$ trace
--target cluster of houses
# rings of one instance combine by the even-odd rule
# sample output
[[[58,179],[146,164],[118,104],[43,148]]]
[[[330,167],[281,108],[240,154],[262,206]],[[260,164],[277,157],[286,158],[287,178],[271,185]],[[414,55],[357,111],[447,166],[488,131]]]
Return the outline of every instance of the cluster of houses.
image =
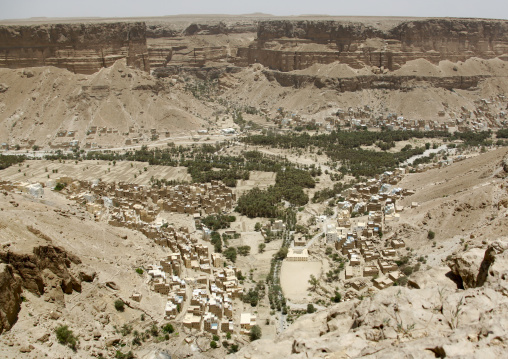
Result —
[[[330,131],[334,130],[339,126],[343,128],[377,128],[384,127],[391,130],[426,131],[434,130],[455,132],[476,131],[486,131],[493,128],[506,127],[508,123],[508,106],[504,105],[506,101],[505,95],[498,95],[487,99],[482,99],[475,101],[475,107],[472,111],[462,106],[458,113],[449,110],[448,105],[444,104],[445,110],[438,111],[435,120],[429,119],[408,119],[393,113],[389,113],[385,115],[376,115],[373,109],[368,105],[356,108],[350,107],[346,110],[339,109],[320,120],[313,118],[307,119],[298,114],[289,114],[280,108],[275,116],[274,122],[284,128],[310,125]]]
[[[238,278],[238,271],[236,267],[230,266],[225,267],[225,260],[220,253],[209,253],[207,246],[200,244],[188,234],[187,227],[176,230],[171,225],[163,229],[164,235],[155,241],[171,250],[168,255],[156,265],[151,265],[148,271],[152,288],[156,292],[168,298],[165,307],[165,315],[167,320],[176,319],[181,320],[183,326],[191,330],[202,331],[217,335],[221,333],[249,333],[252,326],[256,325],[256,317],[250,313],[237,313],[234,309],[235,299],[240,299],[243,293],[243,289],[240,285]]]
[[[234,310],[234,300],[242,298],[243,290],[239,283],[237,269],[232,266],[225,267],[224,257],[219,253],[209,253],[209,246],[198,243],[197,237],[191,235],[188,227],[177,228],[163,221],[157,222],[157,214],[161,211],[166,211],[193,214],[195,221],[199,221],[202,214],[220,213],[232,209],[236,197],[229,188],[219,181],[203,184],[166,186],[156,188],[120,183],[111,183],[80,181],[75,181],[67,177],[61,177],[58,182],[67,183],[66,192],[70,198],[86,205],[88,211],[98,219],[107,219],[109,224],[138,230],[159,245],[168,249],[168,255],[157,264],[149,266],[148,271],[152,290],[167,297],[167,302],[164,308],[166,319],[180,319],[185,327],[214,334],[225,333],[249,333],[252,326],[256,325],[256,317],[250,313],[238,313]],[[138,293],[132,293],[132,299],[140,301],[143,297]]]
[[[157,220],[157,215],[162,211],[191,214],[197,221],[204,215],[232,210],[236,197],[231,189],[219,181],[201,184],[153,187],[122,183],[106,183],[99,181],[78,181],[65,177],[58,180],[67,185],[66,189],[70,198],[86,205],[87,210],[94,215],[96,219],[107,219],[108,223],[114,226],[121,226],[144,231],[149,238],[157,238],[157,231],[163,223],[151,223]]]
[[[399,220],[400,214],[405,208],[398,203],[404,197],[414,194],[413,191],[396,187],[407,169],[399,168],[392,172],[388,172],[369,180],[365,183],[359,183],[342,193],[343,201],[337,202],[337,224],[326,224],[324,230],[327,244],[332,246],[349,259],[344,272],[344,280],[356,290],[361,291],[372,284],[380,290],[393,285],[402,275],[394,261],[398,258],[397,250],[406,246],[402,239],[381,240],[384,227],[387,223]],[[295,242],[295,247],[306,244],[304,240],[300,243]],[[416,202],[411,206],[418,206]],[[377,277],[371,282],[372,277]]]

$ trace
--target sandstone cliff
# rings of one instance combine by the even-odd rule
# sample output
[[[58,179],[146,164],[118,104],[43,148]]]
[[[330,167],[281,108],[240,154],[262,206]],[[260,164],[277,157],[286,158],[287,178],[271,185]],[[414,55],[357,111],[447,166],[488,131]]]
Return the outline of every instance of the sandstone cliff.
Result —
[[[488,58],[500,57],[506,59],[508,55],[508,20],[458,19],[424,19],[403,22],[386,31],[358,22],[331,21],[285,20],[261,21],[258,27],[257,40],[248,47],[239,49],[237,61],[243,64],[260,63],[273,69],[284,71],[303,69],[315,63],[328,63],[339,61],[356,68],[367,65],[387,68],[393,71],[408,61],[420,58],[436,63],[442,60],[463,61],[471,57]]]
[[[359,91],[367,89],[380,89],[408,91],[417,86],[422,84],[438,88],[453,89],[464,89],[468,90],[475,89],[480,81],[488,76],[479,75],[475,76],[451,76],[445,77],[423,76],[372,75],[367,75],[352,77],[329,77],[314,75],[303,75],[285,72],[268,70],[264,70],[263,73],[269,81],[277,81],[281,86],[299,88],[309,85],[313,85],[318,88],[329,88],[339,92],[350,92]]]
[[[146,28],[143,22],[135,23],[100,23],[78,24],[62,24],[27,26],[0,26],[0,67],[17,68],[39,66],[54,66],[67,69],[75,73],[91,74],[102,68],[111,66],[117,59],[127,58],[127,65],[149,71],[148,53],[146,43]]]

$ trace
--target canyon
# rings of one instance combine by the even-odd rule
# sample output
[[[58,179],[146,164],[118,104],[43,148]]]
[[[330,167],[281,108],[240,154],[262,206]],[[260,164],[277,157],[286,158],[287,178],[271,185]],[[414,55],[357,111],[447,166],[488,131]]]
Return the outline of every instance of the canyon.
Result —
[[[503,357],[507,351],[508,197],[508,20],[441,18],[293,16],[249,15],[190,15],[130,18],[0,20],[0,356],[19,358],[222,358],[426,358]],[[61,341],[59,331],[69,327],[78,343]],[[257,339],[251,336],[254,323],[262,331]]]

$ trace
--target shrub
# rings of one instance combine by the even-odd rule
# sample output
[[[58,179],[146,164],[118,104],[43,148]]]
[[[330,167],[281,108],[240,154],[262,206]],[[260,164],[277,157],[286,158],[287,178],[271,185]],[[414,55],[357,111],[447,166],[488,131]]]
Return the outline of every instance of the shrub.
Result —
[[[234,353],[238,352],[239,348],[239,345],[237,344],[232,344],[229,350],[229,353]]]
[[[224,257],[233,262],[235,262],[237,257],[237,252],[236,248],[232,247],[229,247],[228,249],[223,252]]]
[[[250,333],[250,340],[253,341],[260,339],[262,335],[261,328],[257,325],[255,325],[251,328]]]
[[[67,345],[74,351],[78,350],[77,349],[77,345],[78,341],[71,330],[70,329],[69,330],[67,325],[63,326],[60,326],[55,329],[55,332],[58,340],[60,344]]]
[[[124,309],[125,303],[120,299],[119,299],[114,302],[115,309],[118,311],[123,312],[125,308]]]
[[[168,333],[170,334],[174,332],[174,326],[173,328],[172,324],[169,323],[165,325],[162,328],[163,332]]]
[[[310,303],[307,306],[307,313],[313,313],[317,310],[316,309],[313,305],[314,304]]]
[[[217,347],[217,345],[216,341],[212,340],[210,343],[210,347],[214,349],[218,348]]]
[[[409,266],[405,266],[402,270],[402,271],[406,276],[410,276],[413,272],[413,267]]]
[[[124,324],[121,329],[120,332],[123,336],[125,336],[131,333],[132,331],[132,326],[125,324]]]
[[[243,246],[241,246],[237,247],[237,253],[243,256],[245,256],[249,255],[251,247],[247,245]]]
[[[332,302],[337,303],[339,303],[341,300],[341,294],[339,292],[335,291],[335,295],[331,298]]]
[[[400,277],[396,282],[397,285],[402,286],[406,286],[408,281],[408,278],[406,277]]]
[[[154,323],[150,329],[150,331],[153,337],[157,337],[159,333],[159,329],[158,328]]]
[[[232,332],[228,332],[226,333],[226,337],[229,341],[230,340],[232,336],[231,333]]]
[[[427,237],[429,240],[433,240],[435,237],[435,232],[434,232],[430,230],[429,229]]]
[[[116,359],[134,359],[135,357],[131,350],[127,353],[125,353],[125,354],[118,350],[117,349],[115,356]]]
[[[56,191],[60,191],[65,188],[65,184],[58,182],[55,187],[54,190]]]
[[[263,253],[265,251],[266,245],[265,243],[260,243],[258,247],[258,251],[259,253]]]
[[[212,339],[215,341],[219,341],[219,339],[220,339],[218,335],[213,335]]]
[[[143,269],[139,268],[138,267],[135,271],[137,272],[135,273],[141,274],[139,275],[143,274]]]

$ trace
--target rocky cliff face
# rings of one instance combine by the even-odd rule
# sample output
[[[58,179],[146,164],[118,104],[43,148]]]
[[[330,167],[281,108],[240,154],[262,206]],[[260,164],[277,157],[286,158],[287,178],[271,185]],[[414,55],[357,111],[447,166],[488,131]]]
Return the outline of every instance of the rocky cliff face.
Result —
[[[299,21],[285,20],[263,21],[259,23],[256,41],[248,47],[239,49],[237,63],[249,64],[258,62],[273,69],[289,71],[307,68],[316,62],[326,64],[337,61],[357,68],[367,65],[395,70],[408,61],[420,58],[436,63],[442,60],[461,61],[474,57],[487,59],[497,57],[508,59],[508,20],[440,19],[426,19],[404,22],[388,30],[382,30],[361,23],[333,21]]]
[[[9,330],[16,321],[20,309],[21,301],[21,287],[20,280],[16,278],[12,266],[6,264],[0,263],[0,334],[5,330]]]
[[[126,58],[128,65],[148,71],[150,70],[146,42],[146,23],[138,22],[136,23],[101,23],[79,24],[62,24],[27,26],[0,26],[0,67],[13,68],[40,66],[54,66],[67,69],[75,73],[81,73],[88,74],[93,73],[104,67],[109,67],[119,59]]]
[[[338,92],[352,92],[370,89],[379,89],[408,91],[418,85],[431,86],[436,88],[473,90],[477,87],[479,82],[488,76],[450,76],[444,77],[422,76],[373,75],[364,75],[353,77],[330,77],[314,75],[305,75],[293,73],[269,70],[264,70],[263,73],[269,81],[277,81],[281,86],[288,87],[301,88],[308,85],[312,85],[318,88],[327,88],[332,89]]]

